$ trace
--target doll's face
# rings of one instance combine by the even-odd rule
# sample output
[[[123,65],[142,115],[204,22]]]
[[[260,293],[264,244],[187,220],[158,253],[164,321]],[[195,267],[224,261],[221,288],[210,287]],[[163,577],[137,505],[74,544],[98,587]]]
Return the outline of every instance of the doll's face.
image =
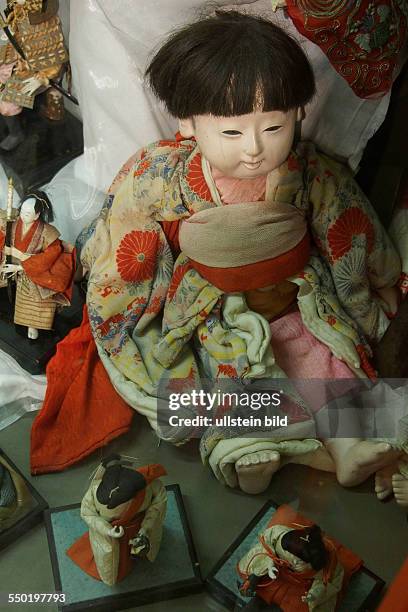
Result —
[[[20,217],[25,224],[33,223],[35,221],[39,218],[40,214],[39,212],[35,212],[35,205],[36,201],[34,198],[30,198],[25,200],[20,209]]]
[[[295,125],[300,113],[297,108],[288,112],[278,111],[271,111],[267,112],[257,111],[251,114],[228,117],[217,117],[210,115],[199,115],[190,119],[180,120],[180,133],[187,138],[194,136],[201,152],[212,168],[216,169],[226,176],[243,179],[254,178],[267,174],[278,167],[287,159],[294,139]]]

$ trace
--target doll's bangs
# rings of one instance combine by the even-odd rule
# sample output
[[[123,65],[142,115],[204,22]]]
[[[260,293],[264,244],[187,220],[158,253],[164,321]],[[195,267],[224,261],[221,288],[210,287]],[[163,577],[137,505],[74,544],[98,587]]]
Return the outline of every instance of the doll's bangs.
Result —
[[[274,110],[286,112],[294,108],[301,107],[308,103],[315,93],[314,75],[306,57],[296,42],[279,29],[279,45],[275,39],[264,35],[257,38],[243,38],[223,55],[215,70],[202,84],[202,94],[206,93],[202,107],[203,112],[198,114],[212,114],[216,116],[229,116],[249,114],[255,111],[267,112]]]
[[[297,43],[280,28],[265,20],[234,12],[217,12],[216,16],[185,27],[173,34],[154,56],[146,72],[146,76],[153,91],[173,116],[183,119],[200,115],[231,116],[248,114],[257,110],[266,111],[276,110],[285,111],[305,105],[314,95],[315,87],[312,69],[304,53]]]

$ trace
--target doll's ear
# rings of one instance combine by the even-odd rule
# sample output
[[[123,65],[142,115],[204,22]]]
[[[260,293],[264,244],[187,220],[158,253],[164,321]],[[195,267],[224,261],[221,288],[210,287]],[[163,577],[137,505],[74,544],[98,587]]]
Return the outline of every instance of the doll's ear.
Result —
[[[298,122],[302,121],[305,117],[306,116],[304,106],[300,106],[302,107],[298,107],[297,111],[297,115],[296,120]]]
[[[179,131],[182,137],[186,138],[184,139],[189,139],[195,136],[195,131],[193,118],[188,118],[184,119],[179,119]]]

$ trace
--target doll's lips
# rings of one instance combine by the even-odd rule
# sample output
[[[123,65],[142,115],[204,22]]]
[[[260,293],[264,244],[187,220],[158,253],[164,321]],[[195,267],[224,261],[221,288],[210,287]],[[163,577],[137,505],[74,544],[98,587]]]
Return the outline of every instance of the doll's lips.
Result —
[[[242,162],[243,166],[248,169],[250,170],[254,170],[258,169],[261,165],[262,164],[262,160],[261,160],[257,162]]]

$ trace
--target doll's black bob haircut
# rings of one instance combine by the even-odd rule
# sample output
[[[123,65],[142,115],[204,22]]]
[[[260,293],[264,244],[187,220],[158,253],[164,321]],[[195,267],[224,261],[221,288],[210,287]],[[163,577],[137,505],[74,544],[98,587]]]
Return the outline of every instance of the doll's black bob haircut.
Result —
[[[263,18],[244,14],[234,11],[216,11],[215,15],[190,24],[175,32],[152,58],[145,75],[155,95],[164,103],[171,114],[181,120],[198,115],[230,116],[248,114],[258,110],[265,112],[273,110],[287,111],[304,105],[313,97],[315,90],[313,71],[305,55],[297,43],[281,29]]]
[[[48,223],[52,223],[54,219],[53,208],[50,200],[48,196],[44,191],[40,190],[34,190],[34,189],[27,192],[23,197],[19,207],[20,209],[24,202],[30,199],[35,199],[35,205],[34,209],[36,213],[40,213],[40,218],[43,222]]]

